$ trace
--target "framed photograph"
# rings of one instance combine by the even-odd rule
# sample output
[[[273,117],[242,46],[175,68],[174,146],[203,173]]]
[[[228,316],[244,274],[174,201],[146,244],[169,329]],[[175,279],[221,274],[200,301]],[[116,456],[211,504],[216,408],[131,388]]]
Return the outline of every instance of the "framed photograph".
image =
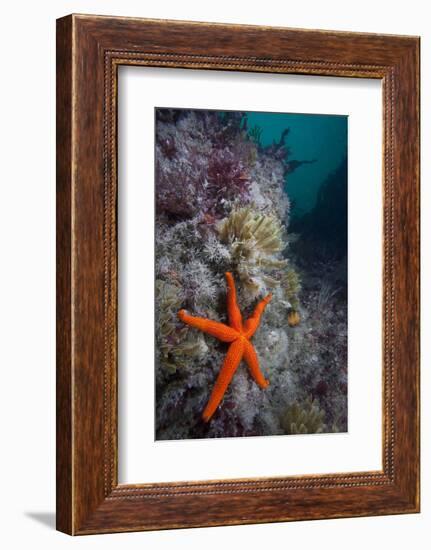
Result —
[[[419,512],[419,37],[77,15],[57,20],[57,529],[71,535],[99,533]]]

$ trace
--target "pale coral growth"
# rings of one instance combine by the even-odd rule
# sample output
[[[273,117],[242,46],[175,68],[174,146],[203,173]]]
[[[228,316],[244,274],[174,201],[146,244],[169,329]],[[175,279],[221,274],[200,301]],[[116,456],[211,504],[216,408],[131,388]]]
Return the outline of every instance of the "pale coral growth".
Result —
[[[178,355],[180,364],[185,364],[183,363],[191,358],[199,359],[204,357],[208,351],[208,347],[202,335],[193,335],[193,338],[189,331],[186,339],[181,342],[177,348],[177,355]]]
[[[191,304],[195,307],[196,311],[200,311],[202,308],[209,307],[213,304],[220,289],[215,283],[213,276],[208,266],[198,259],[194,259],[184,265],[182,276],[183,283],[187,288],[186,294],[190,304]]]
[[[290,205],[288,197],[284,190],[284,170],[281,162],[268,156],[260,154],[250,171],[250,202],[258,207],[260,211],[274,213],[280,220],[284,220],[287,224],[290,209]]]
[[[228,246],[220,242],[219,238],[214,234],[210,234],[207,240],[204,244],[203,248],[202,253],[209,263],[217,265],[221,269],[225,268],[226,271],[231,262],[231,254]]]
[[[274,369],[279,363],[284,362],[288,352],[288,338],[287,334],[284,329],[278,328],[280,329],[274,329],[269,331],[266,336],[266,345],[263,352],[267,355],[268,362]]]
[[[155,286],[157,305],[158,303],[156,319],[157,350],[159,357],[159,363],[162,368],[174,373],[178,366],[173,356],[179,344],[183,339],[187,330],[180,326],[177,320],[176,314],[183,300],[181,289],[177,286],[158,279]]]
[[[258,413],[258,409],[250,406],[250,399],[259,397],[262,392],[250,378],[247,372],[247,368],[245,364],[241,364],[235,377],[232,381],[231,394],[234,395],[235,401],[235,412],[241,420],[241,423],[246,431],[252,430],[255,417]]]
[[[207,351],[207,347],[202,336],[189,331],[178,322],[177,315],[178,310],[183,301],[183,296],[180,288],[176,285],[168,283],[159,279],[156,282],[156,299],[158,304],[156,320],[157,350],[160,368],[170,373],[174,373],[179,368],[183,368],[191,358],[197,359],[203,357]]]
[[[287,407],[281,419],[281,426],[286,434],[311,434],[322,433],[326,431],[326,426],[324,422],[325,416],[324,411],[320,409],[318,404],[310,397],[301,403],[295,402]]]
[[[258,249],[258,253],[269,256],[284,249],[283,234],[283,228],[279,220],[273,216],[262,214],[248,207],[232,211],[229,217],[219,222],[217,228],[222,242],[227,242],[233,244],[238,247],[238,254],[243,257],[247,257],[251,252],[249,249],[253,246]]]
[[[218,223],[217,228],[220,240],[228,245],[232,263],[241,281],[253,296],[260,294],[267,290],[280,284],[273,272],[279,273],[287,264],[287,260],[281,258],[280,254],[285,247],[284,239],[284,229],[278,218],[273,215],[263,214],[248,207],[233,210],[229,216]]]

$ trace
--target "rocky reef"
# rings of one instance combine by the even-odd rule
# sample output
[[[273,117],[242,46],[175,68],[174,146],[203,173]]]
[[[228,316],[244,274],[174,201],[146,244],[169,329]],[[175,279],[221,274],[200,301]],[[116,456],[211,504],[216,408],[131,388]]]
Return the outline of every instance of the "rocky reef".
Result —
[[[291,171],[305,162],[292,159],[286,143],[289,133],[287,128],[277,141],[266,147],[261,144],[261,129],[247,129],[247,113],[164,109],[156,109],[156,439],[172,439],[247,436],[345,431],[347,427],[347,315],[346,298],[332,283],[335,266],[327,261],[320,278],[312,260],[301,259],[301,236],[289,234],[290,203],[284,185]],[[218,409],[209,423],[203,423],[201,416],[226,353],[226,345],[182,323],[177,316],[179,309],[187,309],[191,314],[226,323],[226,290],[224,275],[226,271],[232,272],[236,282],[239,303],[244,316],[248,316],[257,300],[270,292],[274,296],[253,339],[262,371],[271,384],[266,390],[260,389],[251,377],[245,364],[240,365]]]

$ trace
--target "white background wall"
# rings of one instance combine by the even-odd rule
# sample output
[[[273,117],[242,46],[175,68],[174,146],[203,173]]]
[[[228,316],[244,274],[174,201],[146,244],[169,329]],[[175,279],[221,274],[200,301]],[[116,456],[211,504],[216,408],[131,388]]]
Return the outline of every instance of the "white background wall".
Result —
[[[0,34],[2,58],[0,117],[1,146],[0,183],[0,340],[2,380],[0,386],[1,453],[0,458],[0,540],[4,548],[32,547],[44,549],[81,548],[136,548],[144,546],[153,549],[182,546],[189,549],[246,546],[250,549],[268,547],[354,549],[383,546],[395,549],[410,547],[417,549],[429,548],[424,538],[431,522],[430,439],[430,338],[422,338],[423,437],[422,514],[416,515],[309,522],[71,538],[54,531],[55,365],[55,18],[72,12],[273,25],[296,27],[422,35],[422,151],[431,149],[430,98],[431,33],[426,1],[403,2],[396,0],[349,2],[342,0],[303,0],[295,2],[218,0],[214,3],[197,0],[139,2],[135,0],[92,0],[29,2],[17,0],[2,4],[2,22]],[[423,153],[422,180],[422,238],[424,255],[422,264],[423,334],[431,333],[431,280],[430,166]]]

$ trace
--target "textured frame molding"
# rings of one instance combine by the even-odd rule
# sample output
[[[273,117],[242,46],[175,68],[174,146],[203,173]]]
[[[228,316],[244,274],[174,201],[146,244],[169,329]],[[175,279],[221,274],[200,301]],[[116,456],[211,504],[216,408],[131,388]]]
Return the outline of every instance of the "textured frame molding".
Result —
[[[107,532],[415,512],[419,511],[419,85],[419,38],[407,37],[184,22],[72,15],[57,21],[57,416],[57,529],[72,534]],[[128,65],[333,76],[382,79],[383,87],[384,165],[383,184],[384,201],[383,324],[383,471],[269,478],[130,485],[118,485],[117,396],[117,70],[119,65]]]

